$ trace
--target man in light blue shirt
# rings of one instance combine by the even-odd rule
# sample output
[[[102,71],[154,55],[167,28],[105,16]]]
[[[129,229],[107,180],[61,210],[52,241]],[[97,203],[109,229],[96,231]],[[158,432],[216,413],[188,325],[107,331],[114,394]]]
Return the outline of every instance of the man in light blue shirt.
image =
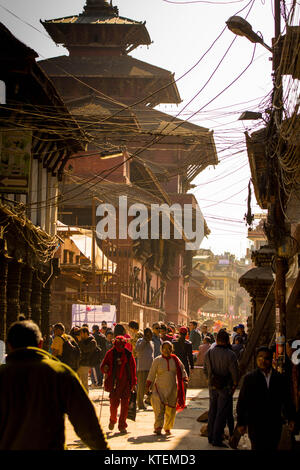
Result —
[[[154,358],[155,358],[160,355],[161,355],[161,344],[162,344],[159,333],[159,322],[155,322],[157,323],[153,323],[152,328],[152,333],[153,333],[152,337],[152,341],[154,345]]]

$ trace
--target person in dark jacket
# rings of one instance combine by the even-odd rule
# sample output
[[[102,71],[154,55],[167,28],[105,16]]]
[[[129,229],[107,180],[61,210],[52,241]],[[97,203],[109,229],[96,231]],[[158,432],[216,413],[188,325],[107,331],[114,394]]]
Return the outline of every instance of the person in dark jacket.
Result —
[[[233,343],[231,347],[234,353],[235,353],[238,360],[240,359],[243,352],[245,348],[244,344],[243,339],[240,335],[236,335],[233,340]]]
[[[96,341],[92,335],[90,335],[88,327],[82,327],[80,330],[80,334],[78,338],[79,340],[79,345],[81,353],[79,370],[77,372],[79,377],[83,384],[88,394],[88,377],[89,371],[91,367],[91,357],[95,350],[97,345]]]
[[[101,333],[98,325],[93,325],[92,328],[92,333],[101,352],[100,360],[98,365],[92,368],[91,373],[91,379],[93,386],[102,386],[103,380],[103,375],[100,369],[100,364],[104,358],[104,357],[106,353],[106,339],[105,335]]]
[[[191,341],[193,350],[199,350],[199,349],[201,342],[201,336],[197,328],[198,324],[197,321],[191,321],[189,325],[190,332],[189,336],[189,340]]]
[[[66,413],[80,439],[92,450],[104,450],[109,449],[105,436],[98,421],[94,408],[76,374],[72,369],[44,350],[40,349],[42,345],[42,337],[39,326],[28,320],[12,324],[8,331],[7,338],[8,355],[6,364],[0,366],[0,450],[64,450],[65,444],[65,423],[64,418]]]
[[[106,375],[104,382],[104,389],[110,393],[110,415],[109,430],[113,430],[115,425],[117,422],[117,416],[118,408],[121,401],[121,407],[118,426],[121,433],[126,433],[127,424],[126,421],[128,413],[129,403],[131,391],[135,389],[137,384],[136,369],[136,364],[132,354],[126,347],[126,339],[122,336],[117,336],[114,341],[114,346],[106,353],[105,357],[100,366],[102,373]]]
[[[204,324],[201,327],[201,331],[200,335],[201,337],[201,341],[203,341],[206,336],[210,337],[211,343],[212,345],[215,341],[215,338],[213,334],[208,331],[208,326]]]
[[[239,335],[241,337],[244,345],[246,344],[248,339],[248,335],[246,334],[245,329],[243,324],[239,324],[238,326],[237,324],[237,331],[236,329],[237,335]]]
[[[283,412],[289,421],[290,430],[293,431],[294,427],[295,412],[291,398],[291,396],[285,376],[272,368],[272,351],[266,347],[262,347],[258,349],[256,358],[257,368],[245,376],[243,382],[240,392],[237,405],[237,422],[239,433],[244,434],[248,427],[248,433],[251,443],[252,450],[276,451],[280,440],[283,422],[282,417]]]
[[[194,368],[194,364],[192,347],[192,343],[186,339],[187,334],[188,332],[187,328],[183,326],[179,330],[179,339],[172,341],[173,346],[175,355],[179,358],[184,365],[186,371],[188,376],[190,375],[190,368],[192,369]]]
[[[105,336],[106,338],[105,355],[113,346],[113,340],[114,336],[113,335],[113,331],[111,329],[107,329]]]
[[[208,420],[208,440],[213,446],[224,447],[228,447],[222,441],[226,422],[229,422],[230,433],[233,434],[233,417],[232,413],[233,401],[233,393],[238,383],[239,375],[238,365],[235,353],[231,350],[229,336],[227,332],[223,329],[218,332],[216,339],[216,346],[209,348],[204,357],[204,371],[208,378],[209,392],[210,402]]]

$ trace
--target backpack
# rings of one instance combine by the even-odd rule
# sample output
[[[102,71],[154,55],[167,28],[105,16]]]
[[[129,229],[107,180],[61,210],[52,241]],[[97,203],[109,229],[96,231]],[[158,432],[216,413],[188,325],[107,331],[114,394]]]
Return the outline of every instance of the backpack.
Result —
[[[80,354],[80,349],[75,340],[61,336],[61,338],[63,341],[63,352],[61,357],[59,359],[70,367],[75,371],[79,368]]]
[[[90,355],[89,361],[89,365],[90,367],[94,367],[99,366],[102,361],[103,357],[102,350],[97,346],[96,345],[95,349]]]

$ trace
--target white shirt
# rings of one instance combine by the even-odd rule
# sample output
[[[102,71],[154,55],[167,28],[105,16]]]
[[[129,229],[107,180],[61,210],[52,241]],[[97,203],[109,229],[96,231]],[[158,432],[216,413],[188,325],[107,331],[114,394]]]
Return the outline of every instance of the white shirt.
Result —
[[[263,374],[265,378],[267,384],[267,388],[269,389],[271,374],[272,376],[272,367],[269,372],[269,373],[266,374],[264,371],[261,371]]]
[[[5,359],[5,353],[6,355],[5,348],[5,344],[1,339],[0,341],[0,364],[4,364],[6,362]]]

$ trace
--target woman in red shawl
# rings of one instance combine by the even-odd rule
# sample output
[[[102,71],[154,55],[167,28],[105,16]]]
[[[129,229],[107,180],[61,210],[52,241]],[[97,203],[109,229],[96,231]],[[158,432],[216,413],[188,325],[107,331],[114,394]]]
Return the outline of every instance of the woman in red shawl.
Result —
[[[135,389],[137,381],[136,372],[136,364],[132,354],[126,347],[126,339],[122,336],[117,336],[114,341],[114,346],[106,354],[101,364],[101,372],[106,375],[104,383],[104,389],[110,393],[110,416],[109,429],[112,430],[117,422],[117,414],[119,405],[121,401],[121,408],[118,427],[120,432],[126,433],[127,424],[126,422],[128,411],[131,390]]]
[[[184,383],[187,383],[188,377],[183,364],[177,356],[173,354],[173,346],[171,342],[165,341],[161,346],[162,355],[155,358],[150,369],[146,385],[146,390],[152,389],[151,402],[155,414],[154,433],[160,435],[163,427],[167,435],[171,434],[171,430],[174,425],[176,415],[176,411],[184,410],[185,403]]]

